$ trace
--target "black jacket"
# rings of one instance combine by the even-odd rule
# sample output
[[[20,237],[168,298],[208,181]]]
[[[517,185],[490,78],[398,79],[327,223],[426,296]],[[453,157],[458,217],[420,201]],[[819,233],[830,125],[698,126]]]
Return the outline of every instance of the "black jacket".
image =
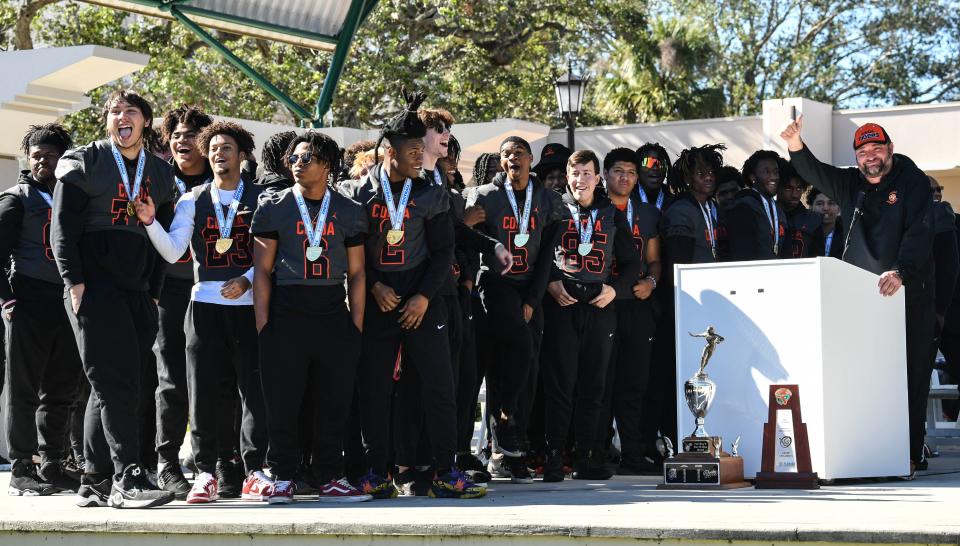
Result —
[[[815,256],[814,252],[815,240],[819,232],[822,236],[823,215],[805,208],[803,205],[799,205],[791,211],[786,211],[786,240],[782,243],[780,257],[785,258],[806,258]]]
[[[892,170],[876,185],[869,183],[856,167],[840,168],[819,162],[807,147],[797,152],[790,152],[791,162],[800,176],[824,193],[833,197],[840,206],[847,236],[843,260],[879,275],[886,271],[897,270],[904,282],[908,302],[931,302],[934,296],[934,266],[932,254],[933,236],[933,200],[927,176],[906,156],[894,153]]]
[[[775,259],[781,256],[789,242],[786,237],[786,215],[773,198],[767,201],[772,216],[768,218],[761,193],[752,189],[744,189],[737,193],[733,205],[725,215],[724,225],[729,247],[729,259],[736,261]],[[776,222],[776,233],[771,225],[771,220]]]

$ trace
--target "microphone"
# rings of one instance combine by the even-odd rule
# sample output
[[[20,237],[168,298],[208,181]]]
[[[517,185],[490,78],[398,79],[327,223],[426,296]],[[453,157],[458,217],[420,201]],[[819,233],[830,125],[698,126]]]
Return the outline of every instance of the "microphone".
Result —
[[[865,199],[865,191],[860,191],[858,195],[852,219],[849,225],[844,244],[844,248],[841,259],[845,261],[845,258],[850,245],[850,241],[855,225],[863,213],[863,207]]]

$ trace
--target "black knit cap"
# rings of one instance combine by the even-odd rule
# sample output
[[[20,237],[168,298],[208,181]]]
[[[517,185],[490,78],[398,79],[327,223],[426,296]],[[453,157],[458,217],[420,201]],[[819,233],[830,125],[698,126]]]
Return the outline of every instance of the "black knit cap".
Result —
[[[425,99],[425,94],[419,91],[411,93],[407,92],[406,87],[401,87],[401,94],[406,104],[405,108],[383,126],[380,136],[374,149],[378,150],[383,140],[387,140],[391,146],[395,146],[409,139],[422,138],[427,134],[427,128],[418,116],[418,109]],[[380,161],[375,150],[375,163]]]

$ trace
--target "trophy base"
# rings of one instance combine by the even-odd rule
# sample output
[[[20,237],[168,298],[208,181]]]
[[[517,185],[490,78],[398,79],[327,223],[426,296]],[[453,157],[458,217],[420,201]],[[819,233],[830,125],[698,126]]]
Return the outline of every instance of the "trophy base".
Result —
[[[721,451],[719,458],[706,453],[681,453],[664,462],[664,483],[657,486],[658,490],[724,490],[750,487],[752,485],[745,481],[743,475],[743,459],[738,456],[731,456]]]
[[[756,476],[755,485],[756,489],[820,489],[818,476],[816,472],[758,472]]]

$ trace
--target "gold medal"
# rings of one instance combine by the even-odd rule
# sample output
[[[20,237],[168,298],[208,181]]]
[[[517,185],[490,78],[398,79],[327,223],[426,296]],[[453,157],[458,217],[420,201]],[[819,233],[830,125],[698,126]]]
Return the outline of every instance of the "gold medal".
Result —
[[[404,235],[404,230],[400,229],[391,229],[387,231],[386,241],[391,245],[396,245],[400,243],[403,239]]]
[[[136,217],[136,209],[135,205],[133,201],[128,201],[128,203],[126,209],[127,215],[130,217]]]
[[[218,254],[225,254],[231,247],[233,242],[233,238],[218,238],[215,244],[215,249]]]

